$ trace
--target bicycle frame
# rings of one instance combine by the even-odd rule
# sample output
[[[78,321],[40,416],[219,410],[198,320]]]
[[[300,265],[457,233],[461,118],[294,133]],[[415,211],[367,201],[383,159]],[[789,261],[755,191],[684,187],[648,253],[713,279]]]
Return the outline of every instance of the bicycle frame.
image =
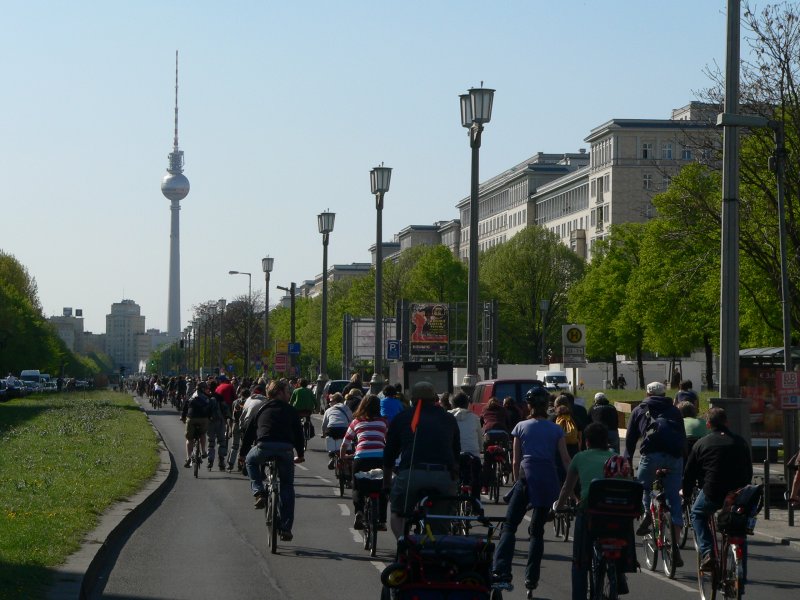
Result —
[[[708,525],[713,538],[712,553],[714,560],[714,566],[710,573],[701,571],[698,566],[698,580],[702,599],[707,600],[716,598],[717,590],[722,591],[723,598],[733,598],[738,600],[742,594],[744,561],[746,557],[746,537],[742,535],[730,535],[726,533],[717,534],[715,514],[711,514],[708,519]],[[703,583],[710,587],[707,595]],[[729,564],[729,554],[734,564]],[[705,580],[710,574],[710,581]]]

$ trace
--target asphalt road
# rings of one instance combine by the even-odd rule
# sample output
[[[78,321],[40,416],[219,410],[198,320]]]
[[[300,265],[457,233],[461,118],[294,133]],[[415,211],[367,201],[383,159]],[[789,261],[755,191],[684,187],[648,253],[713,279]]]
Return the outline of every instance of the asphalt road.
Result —
[[[327,470],[323,439],[312,440],[305,464],[297,466],[295,477],[297,500],[293,542],[280,542],[278,555],[269,554],[262,511],[253,510],[247,479],[237,474],[202,469],[198,480],[183,465],[183,428],[172,408],[152,411],[145,400],[146,411],[162,435],[178,466],[178,477],[160,505],[142,520],[111,554],[111,562],[96,583],[92,598],[133,599],[297,599],[380,598],[379,572],[394,558],[394,541],[390,532],[379,533],[378,556],[371,558],[362,548],[360,535],[352,529],[352,505],[347,495],[339,499],[332,472]],[[800,585],[800,552],[751,538],[747,598],[796,599]],[[629,575],[630,598],[654,600],[698,597],[693,569],[696,557],[690,540],[684,553],[685,567],[681,568],[675,580],[670,581],[660,572]],[[541,581],[534,597],[544,599],[570,599],[570,566],[571,544],[556,540],[548,524]],[[525,598],[523,568],[528,540],[522,522],[513,572],[518,587],[503,598]],[[488,513],[502,516],[504,507],[490,505]]]

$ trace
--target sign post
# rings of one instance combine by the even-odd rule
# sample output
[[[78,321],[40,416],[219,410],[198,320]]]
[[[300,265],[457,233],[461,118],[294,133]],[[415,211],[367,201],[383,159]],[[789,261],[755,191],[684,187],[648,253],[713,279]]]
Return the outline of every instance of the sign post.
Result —
[[[789,372],[781,371],[776,371],[776,390],[780,405],[782,410],[796,410],[800,409],[800,382],[798,379],[798,373],[793,371]]]
[[[577,395],[576,368],[586,366],[586,354],[585,350],[586,342],[586,326],[581,324],[568,324],[562,326],[562,343],[563,367],[572,367],[572,391],[573,395]]]

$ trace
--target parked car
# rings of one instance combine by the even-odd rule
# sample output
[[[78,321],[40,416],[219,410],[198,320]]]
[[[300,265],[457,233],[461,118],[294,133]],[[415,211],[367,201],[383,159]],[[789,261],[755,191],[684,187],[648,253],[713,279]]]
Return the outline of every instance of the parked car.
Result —
[[[8,378],[5,380],[7,387],[7,395],[9,399],[17,398],[25,396],[29,393],[25,388],[21,380],[14,378]]]
[[[533,387],[537,386],[542,387],[543,385],[541,381],[536,379],[512,378],[507,379],[495,379],[482,381],[478,383],[473,391],[470,408],[475,413],[479,416],[481,416],[488,401],[491,397],[495,397],[502,402],[505,398],[509,396],[513,398],[523,411],[522,414],[527,414],[526,393]]]

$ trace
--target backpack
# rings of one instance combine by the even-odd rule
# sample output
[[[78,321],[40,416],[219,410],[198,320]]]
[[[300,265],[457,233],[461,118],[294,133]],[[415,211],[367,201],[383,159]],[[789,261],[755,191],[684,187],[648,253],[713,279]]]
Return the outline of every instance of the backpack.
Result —
[[[677,456],[681,456],[684,445],[684,440],[676,423],[662,414],[656,415],[651,414],[649,409],[645,414],[645,427],[642,439],[642,448],[649,446],[648,451],[662,451]]]
[[[565,441],[567,445],[577,445],[579,442],[578,431],[572,416],[568,414],[556,416],[556,424],[560,426],[564,430],[565,436]]]
[[[721,510],[717,516],[717,527],[720,532],[735,535],[753,534],[754,518],[760,511],[763,506],[763,485],[748,485],[727,494]]]
[[[192,418],[210,418],[211,414],[211,403],[209,399],[202,400],[200,396],[195,395],[190,400],[189,405],[189,409],[192,413]]]

